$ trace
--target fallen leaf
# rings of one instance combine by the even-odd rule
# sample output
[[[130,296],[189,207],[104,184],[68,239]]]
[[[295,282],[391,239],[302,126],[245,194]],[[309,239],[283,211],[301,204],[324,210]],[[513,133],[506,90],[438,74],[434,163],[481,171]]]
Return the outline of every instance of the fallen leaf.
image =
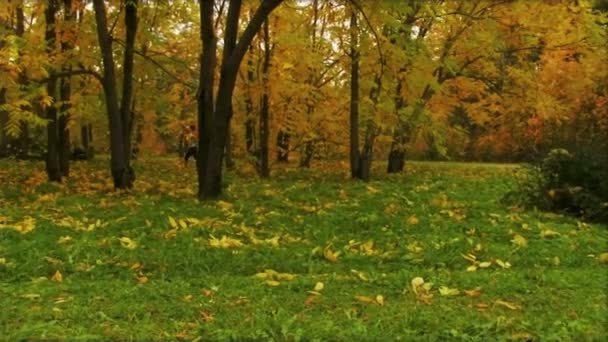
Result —
[[[58,244],[62,244],[67,243],[72,241],[72,237],[70,236],[63,236],[59,238],[57,242]]]
[[[362,272],[358,271],[354,269],[351,269],[351,272],[357,276],[360,280],[365,281],[369,281],[369,278]]]
[[[120,240],[121,246],[127,249],[132,250],[136,249],[138,245],[137,246],[137,242],[134,241],[127,237],[122,237],[118,239]]]
[[[484,261],[486,262],[481,262],[478,264],[479,268],[487,268],[491,266],[492,264],[492,262],[490,261]]]
[[[511,264],[509,262],[505,262],[500,259],[495,259],[494,262],[501,267],[505,269],[507,269],[511,267]]]
[[[521,305],[501,300],[496,300],[495,303],[495,305],[497,305],[505,307],[511,310],[519,310],[521,309]]]
[[[265,283],[269,286],[275,287],[280,285],[280,282],[273,280],[266,280]]]
[[[200,313],[202,321],[206,322],[210,322],[214,320],[214,317],[210,312],[206,311],[200,311]]]
[[[178,224],[176,220],[173,217],[169,216],[168,219],[169,223],[171,227],[176,229],[178,228]]]
[[[550,229],[543,229],[540,234],[542,238],[552,238],[557,237],[562,234],[560,234],[560,233]]]
[[[604,264],[608,264],[608,252],[603,252],[605,253],[601,253],[598,257],[599,262]]]
[[[319,292],[324,289],[324,283],[322,282],[317,282],[314,287],[314,291]]]
[[[217,239],[212,234],[209,240],[209,244],[211,247],[220,248],[235,248],[243,246],[243,244],[240,240],[228,237],[224,235],[221,239]]]
[[[323,254],[325,259],[331,262],[336,262],[338,261],[338,257],[340,254],[340,252],[333,252],[330,247],[326,247],[328,248],[325,248]]]
[[[481,295],[481,287],[476,287],[476,288],[469,290],[464,290],[463,292],[469,297],[477,297]]]
[[[475,265],[471,265],[467,267],[466,271],[469,272],[475,272],[477,270],[477,266]]]
[[[137,282],[140,284],[144,284],[148,282],[149,280],[149,278],[147,276],[143,275],[138,275],[136,278]]]
[[[446,287],[447,286],[442,286],[439,288],[439,292],[441,296],[457,296],[461,293],[460,292],[458,289]]]
[[[358,301],[365,304],[375,304],[376,302],[377,301],[373,298],[366,296],[356,295],[355,298]]]
[[[381,295],[376,295],[376,296],[375,300],[378,305],[383,306],[384,306],[385,300],[384,302],[384,297]]]
[[[528,244],[528,242],[526,238],[519,234],[515,234],[511,240],[512,243],[520,247],[526,247]]]
[[[311,305],[317,300],[318,296],[319,295],[314,295],[309,295],[304,302],[306,306],[307,305]]]
[[[406,220],[407,224],[412,225],[417,225],[419,223],[419,219],[415,216],[417,215],[412,215]]]
[[[31,300],[40,298],[40,294],[33,293],[29,293],[27,294],[23,294],[19,296],[22,298],[29,299]]]
[[[56,282],[58,283],[63,281],[63,277],[61,273],[57,270],[50,279],[51,281]]]

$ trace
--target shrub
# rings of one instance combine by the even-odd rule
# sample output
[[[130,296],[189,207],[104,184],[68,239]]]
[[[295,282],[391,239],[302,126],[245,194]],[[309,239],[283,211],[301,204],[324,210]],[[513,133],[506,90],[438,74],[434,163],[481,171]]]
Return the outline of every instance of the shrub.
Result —
[[[533,206],[543,210],[566,213],[593,221],[608,222],[608,157],[601,154],[593,153],[593,149],[585,150],[581,149],[574,154],[564,149],[554,149],[538,162],[526,166],[517,178],[519,181],[518,188],[504,197],[507,202]]]

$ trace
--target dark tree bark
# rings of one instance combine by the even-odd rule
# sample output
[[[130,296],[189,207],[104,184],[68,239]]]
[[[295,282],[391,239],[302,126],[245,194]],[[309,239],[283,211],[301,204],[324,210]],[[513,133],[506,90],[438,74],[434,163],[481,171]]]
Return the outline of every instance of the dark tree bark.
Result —
[[[197,163],[198,189],[199,197],[203,197],[204,186],[209,180],[206,179],[207,159],[211,145],[212,120],[214,115],[214,91],[216,58],[217,40],[214,30],[214,6],[212,1],[200,1],[200,16],[201,20],[200,35],[203,50],[200,59],[199,88],[197,96],[198,114],[198,124],[199,128],[198,133],[199,148],[197,152]]]
[[[46,117],[48,121],[47,128],[47,145],[46,168],[47,174],[50,181],[60,182],[62,177],[59,164],[58,153],[58,141],[59,143],[57,108],[54,100],[52,104],[46,107]],[[57,10],[57,5],[56,0],[48,0],[45,12],[46,27],[45,28],[45,40],[47,47],[47,53],[52,54],[54,51],[55,39],[56,35],[55,28],[55,17]],[[55,99],[57,98],[57,79],[55,70],[51,69],[49,72],[49,77],[47,83],[47,95]]]
[[[406,122],[399,122],[394,133],[388,158],[387,173],[397,173],[402,172],[405,165],[405,160],[406,156],[405,145],[408,141],[407,124]],[[401,95],[402,81],[399,81],[396,86],[395,103],[396,104],[395,108],[397,113],[406,107],[405,101]]]
[[[125,20],[126,34],[125,49],[123,59],[123,89],[120,107],[120,115],[123,129],[124,151],[129,180],[131,185],[135,178],[134,171],[130,165],[132,153],[132,138],[134,115],[133,84],[134,62],[134,47],[138,21],[137,12],[138,0],[128,0],[125,5]]]
[[[259,173],[262,178],[268,178],[270,175],[269,160],[269,145],[270,127],[269,120],[270,116],[269,109],[269,73],[271,58],[271,52],[269,28],[268,19],[265,19],[263,27],[263,34],[264,56],[262,71],[263,92],[260,111],[260,149],[258,157],[259,159]]]
[[[130,144],[125,141],[128,134],[128,128],[125,124],[131,113],[125,114],[129,110],[131,106],[120,107],[117,93],[115,68],[112,47],[112,39],[108,33],[108,29],[105,5],[103,0],[93,0],[95,15],[97,26],[97,33],[102,56],[103,68],[103,75],[102,84],[105,94],[110,134],[111,172],[115,188],[120,189],[127,189],[132,187],[134,179],[134,174],[129,162],[129,152]],[[128,38],[130,38],[129,33],[137,25],[131,21],[136,18],[136,11],[137,1],[133,0],[128,2],[125,18]],[[124,66],[125,70],[124,80],[130,80],[133,76],[127,72],[129,69],[132,74],[132,61],[126,61]],[[126,89],[122,91],[128,96],[127,101],[123,100],[123,103],[130,103],[130,98],[131,90]],[[122,88],[127,88],[132,86],[132,81],[127,81]]]
[[[232,153],[233,153],[232,140],[232,130],[230,122],[229,125],[226,143],[225,154],[226,156],[225,161],[225,165],[227,169],[233,169],[235,166],[235,164]]]
[[[313,159],[314,155],[314,150],[315,146],[313,140],[308,140],[310,141],[306,141],[302,149],[302,155],[300,159],[299,167],[302,168],[310,168],[312,159]]]
[[[59,145],[58,152],[59,164],[61,173],[65,177],[69,177],[70,145],[70,132],[68,126],[70,118],[69,114],[71,93],[71,77],[67,76],[60,79],[60,99],[61,105],[60,110],[60,114],[58,122],[58,141]],[[75,16],[72,10],[72,0],[63,0],[64,14],[64,20],[69,25],[73,23]],[[73,48],[73,44],[68,40],[62,39],[61,44],[61,49],[63,53],[70,52]],[[68,72],[71,70],[71,66],[68,61],[62,68],[64,72]]]
[[[247,96],[245,102],[246,117],[245,122],[245,132],[246,148],[247,152],[251,155],[255,155],[255,151],[257,148],[255,142],[255,129],[254,110],[252,94],[251,88],[252,88],[255,81],[255,75],[254,70],[253,59],[254,53],[253,46],[250,46],[249,51],[249,56],[247,60],[247,91],[248,89]]]
[[[281,163],[287,163],[289,154],[289,146],[290,136],[288,132],[284,129],[280,129],[277,135],[277,161]]]
[[[241,0],[234,0],[229,3],[224,40],[224,50],[221,68],[217,97],[214,110],[210,122],[210,140],[208,146],[199,149],[200,164],[198,169],[199,187],[199,198],[216,198],[221,194],[222,170],[225,148],[229,125],[232,115],[232,99],[239,66],[251,42],[266,18],[283,0],[266,0],[261,3],[243,33],[237,44]],[[213,1],[206,1],[201,3],[201,39],[203,43],[203,57],[209,52],[209,43],[215,43],[213,29]],[[209,83],[201,83],[201,90],[199,96],[203,95],[205,89],[212,91],[213,82]],[[199,112],[199,122],[204,121],[206,112]],[[208,65],[201,63],[201,69],[207,69]],[[215,44],[213,44],[213,54],[215,54]],[[213,73],[213,68],[208,72]]]
[[[350,154],[351,178],[361,178],[360,169],[359,135],[359,68],[358,33],[357,17],[356,12],[352,9],[350,19],[350,33],[351,77],[350,92],[351,90],[350,109]]]
[[[8,155],[7,147],[8,143],[8,138],[4,130],[7,122],[8,122],[8,112],[4,110],[0,110],[0,158]],[[6,104],[6,88],[0,88],[0,106]],[[0,40],[0,49],[2,48]]]

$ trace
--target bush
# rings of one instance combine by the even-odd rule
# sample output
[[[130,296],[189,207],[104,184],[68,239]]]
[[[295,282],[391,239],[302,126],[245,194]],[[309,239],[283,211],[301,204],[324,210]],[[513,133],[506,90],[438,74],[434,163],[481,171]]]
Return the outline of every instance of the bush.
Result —
[[[536,207],[543,210],[566,213],[593,221],[608,222],[608,157],[601,154],[593,153],[589,151],[581,150],[574,154],[564,149],[554,149],[538,162],[528,165],[518,177],[519,183],[518,189],[506,195],[505,200],[511,203],[516,203]]]

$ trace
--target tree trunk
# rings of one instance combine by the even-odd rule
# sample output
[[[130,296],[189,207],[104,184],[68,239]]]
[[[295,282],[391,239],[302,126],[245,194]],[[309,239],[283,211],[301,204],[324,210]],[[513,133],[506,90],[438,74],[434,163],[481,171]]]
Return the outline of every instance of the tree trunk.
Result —
[[[56,101],[52,101],[54,103],[46,107],[46,117],[48,121],[47,128],[47,145],[46,168],[47,174],[50,181],[60,182],[62,175],[60,169],[58,157],[58,123]],[[57,9],[55,0],[49,0],[45,12],[46,27],[45,30],[45,40],[47,47],[47,51],[50,55],[54,51],[55,39],[55,16]],[[53,69],[49,70],[49,79],[47,83],[47,95],[55,99],[57,98],[57,78]]]
[[[361,179],[360,165],[361,167],[359,147],[359,62],[358,39],[357,16],[353,8],[351,12],[350,21],[350,36],[351,40],[350,44],[351,66],[351,83],[350,88],[351,92],[350,107],[350,155],[351,177]]]
[[[249,56],[247,62],[247,96],[245,100],[246,119],[245,120],[245,129],[246,151],[251,155],[255,155],[255,151],[257,148],[255,142],[255,131],[254,108],[251,88],[252,88],[255,80],[255,76],[253,62],[253,46],[250,46],[249,51]]]
[[[198,151],[205,153],[201,159],[206,159],[200,163],[204,165],[204,172],[199,172],[199,198],[216,198],[221,194],[222,172],[222,166],[229,125],[232,115],[232,99],[239,66],[251,42],[266,18],[283,0],[266,0],[261,3],[247,26],[238,43],[236,44],[239,22],[239,17],[241,6],[241,0],[232,0],[229,4],[225,27],[224,50],[215,109],[210,126],[210,143],[206,151]],[[210,50],[205,48],[206,36],[202,31],[210,31],[213,38],[213,1],[201,2],[201,37],[203,41],[203,56]],[[199,122],[205,115],[199,111]],[[212,91],[212,83],[203,85],[206,87],[211,85],[208,89]]]
[[[398,173],[403,171],[405,164],[405,151],[401,148],[395,147],[395,142],[391,146],[391,150],[389,154],[388,160],[387,173]]]
[[[60,111],[60,115],[58,119],[58,155],[60,170],[64,177],[69,177],[70,146],[70,132],[68,126],[70,117],[68,111],[70,107],[70,98],[71,96],[70,77],[63,77],[60,81],[60,98],[61,104]]]
[[[133,179],[125,152],[125,128],[123,125],[116,87],[116,78],[112,47],[112,38],[108,35],[108,30],[106,12],[104,0],[93,0],[95,15],[97,26],[97,33],[102,56],[103,68],[103,85],[106,101],[106,106],[109,124],[110,138],[110,155],[111,171],[114,185],[116,189],[126,189],[131,188]]]
[[[263,31],[264,59],[262,71],[263,93],[261,102],[260,117],[260,149],[258,159],[259,157],[259,173],[262,178],[267,178],[270,176],[269,161],[269,130],[270,126],[269,121],[269,93],[270,89],[269,78],[269,73],[271,58],[271,54],[270,39],[268,19],[264,20]]]
[[[284,129],[280,129],[277,135],[277,161],[281,163],[286,163],[288,162],[289,150],[289,145],[290,135]]]
[[[70,146],[70,133],[68,125],[70,119],[69,110],[71,106],[70,102],[71,94],[71,79],[69,76],[60,78],[60,100],[61,104],[59,122],[58,120],[59,148],[58,152],[60,171],[64,177],[69,177]],[[69,25],[73,24],[75,17],[72,8],[72,0],[63,0],[64,14],[64,20]],[[61,49],[63,53],[69,52],[74,48],[72,43],[70,40],[72,35],[67,35],[68,38],[63,38],[61,42]],[[62,67],[63,71],[70,71],[72,66],[68,63]]]
[[[225,163],[226,168],[229,169],[233,169],[235,165],[233,158],[232,135],[232,130],[230,122],[229,125],[228,132],[225,151],[226,158]]]
[[[5,127],[8,121],[8,112],[4,110],[0,110],[0,157],[8,156],[9,152],[7,146],[9,144],[7,135],[5,132]],[[0,88],[0,107],[6,103],[6,88]]]
[[[405,143],[407,142],[406,123],[402,122],[397,125],[394,133],[388,158],[387,173],[397,173],[402,172],[405,164]],[[397,116],[406,106],[406,102],[401,94],[401,90],[403,86],[403,81],[399,80],[395,90],[395,109]]]
[[[307,141],[304,146],[301,157],[299,167],[302,168],[310,168],[311,162],[314,155],[314,145],[313,141]]]
[[[199,147],[197,153],[198,195],[202,197],[204,186],[208,180],[205,176],[211,144],[212,121],[214,113],[214,78],[216,62],[217,39],[214,30],[214,6],[212,1],[204,1],[200,3],[200,16],[201,20],[200,33],[200,37],[202,44],[202,53],[200,57],[199,78],[199,88],[197,96],[198,122],[199,129],[198,134]]]
[[[132,138],[134,115],[133,84],[134,62],[134,47],[137,30],[138,19],[137,14],[138,4],[138,0],[130,0],[125,3],[125,18],[126,36],[125,49],[123,59],[123,89],[120,107],[120,116],[122,124],[124,148],[125,167],[126,171],[125,175],[127,186],[130,188],[135,180],[135,173],[130,164],[132,155]]]

